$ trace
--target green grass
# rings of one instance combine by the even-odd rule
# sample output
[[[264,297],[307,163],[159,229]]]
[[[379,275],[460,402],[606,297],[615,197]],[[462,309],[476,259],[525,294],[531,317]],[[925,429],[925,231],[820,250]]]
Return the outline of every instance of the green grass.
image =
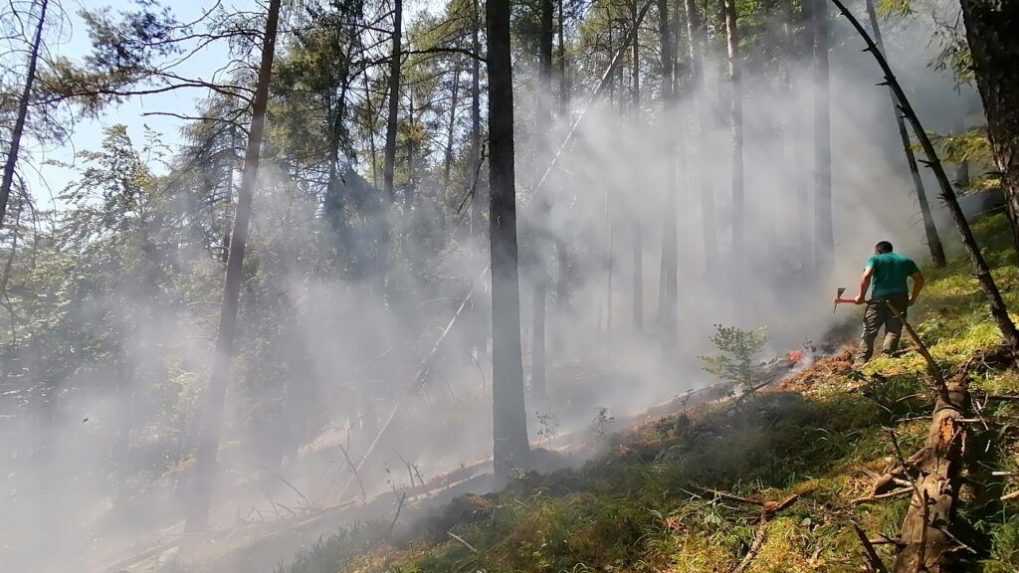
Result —
[[[760,507],[713,497],[705,487],[776,502],[798,493],[798,500],[766,524],[766,539],[748,572],[859,571],[864,563],[859,543],[848,524],[854,519],[873,537],[879,534],[896,537],[908,506],[907,498],[857,505],[851,501],[867,494],[871,480],[861,469],[880,470],[894,454],[886,427],[894,427],[907,456],[923,443],[928,423],[931,406],[920,358],[911,351],[898,358],[880,357],[861,371],[815,369],[812,381],[795,392],[762,394],[734,406],[715,406],[693,414],[666,419],[631,432],[608,437],[608,453],[578,470],[526,475],[498,494],[462,499],[477,509],[468,513],[454,507],[409,542],[372,548],[358,532],[346,532],[315,547],[284,571],[288,573],[353,572],[447,573],[460,571],[511,572],[665,571],[672,572],[730,571],[745,555],[759,526]],[[929,285],[911,317],[935,357],[949,373],[1000,340],[967,260],[957,256],[947,268],[927,270]],[[974,438],[975,446],[993,437],[972,478],[988,482],[984,491],[967,492],[961,516],[980,555],[965,564],[965,570],[989,572],[1019,571],[1019,518],[998,497],[1019,487],[1000,477],[991,477],[991,470],[1019,470],[1012,433],[1004,431]],[[1009,308],[1019,309],[1019,273],[1003,216],[979,222],[975,228]],[[991,365],[971,369],[972,388],[985,392],[1019,394],[1019,374]],[[986,416],[1019,416],[1019,405],[990,405]],[[446,535],[447,529],[467,541],[477,552]],[[890,564],[892,548],[886,545],[878,549]]]

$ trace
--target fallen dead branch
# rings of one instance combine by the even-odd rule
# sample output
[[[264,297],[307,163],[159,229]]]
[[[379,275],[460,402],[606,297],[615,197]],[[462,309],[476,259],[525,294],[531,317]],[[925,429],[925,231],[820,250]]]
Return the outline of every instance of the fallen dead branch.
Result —
[[[767,520],[762,520],[755,533],[754,539],[747,553],[738,565],[732,571],[732,573],[744,573],[749,567],[754,559],[760,551],[766,539],[767,526],[768,524]]]
[[[893,498],[914,492],[911,486],[901,488],[880,494],[870,495],[852,500],[851,503],[857,505]]]
[[[698,486],[693,486],[706,493],[714,495],[716,499],[725,499],[745,504],[758,506],[762,508],[762,514],[769,518],[773,515],[787,508],[797,501],[801,496],[801,494],[793,494],[782,500],[777,501],[763,500],[745,497],[722,491],[715,489]]]
[[[367,503],[367,494],[357,466],[355,465],[348,452],[341,444],[337,444],[337,445],[353,474],[353,477],[356,481],[360,489],[362,501],[362,503]]]
[[[406,500],[407,496],[405,491],[401,496],[399,500],[395,514],[389,526],[388,531],[388,537],[392,537],[393,532],[400,516],[400,514]]]
[[[463,538],[456,534],[451,531],[447,531],[447,535],[460,543],[475,554],[480,552],[473,546]]]

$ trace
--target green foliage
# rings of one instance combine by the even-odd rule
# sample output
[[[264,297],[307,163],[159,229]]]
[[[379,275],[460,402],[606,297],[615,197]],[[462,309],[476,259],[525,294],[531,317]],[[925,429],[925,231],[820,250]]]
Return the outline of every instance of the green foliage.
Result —
[[[767,341],[767,335],[765,329],[746,330],[733,326],[720,325],[715,325],[716,331],[710,340],[719,353],[713,356],[701,356],[705,370],[723,380],[740,385],[746,391],[752,390],[759,374],[759,369],[755,364],[755,358],[764,347]]]

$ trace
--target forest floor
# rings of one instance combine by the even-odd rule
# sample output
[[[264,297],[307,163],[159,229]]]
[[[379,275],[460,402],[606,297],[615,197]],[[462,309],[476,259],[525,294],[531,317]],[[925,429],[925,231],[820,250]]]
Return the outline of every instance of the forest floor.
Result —
[[[903,487],[880,499],[869,499],[875,478],[896,462],[896,444],[906,457],[921,447],[930,422],[933,394],[925,380],[923,359],[907,347],[896,356],[877,358],[861,369],[853,369],[849,346],[779,385],[743,399],[710,403],[615,434],[592,432],[605,452],[580,468],[522,476],[498,494],[461,496],[429,517],[398,525],[369,522],[343,531],[314,545],[280,570],[286,573],[387,572],[542,572],[637,571],[679,572],[860,571],[867,562],[852,523],[857,523],[877,545],[878,552],[890,563],[896,539],[910,500]],[[988,425],[977,426],[971,462],[954,531],[959,538],[964,570],[1001,573],[1019,571],[1019,502],[1008,495],[1019,488],[1019,401],[991,400],[982,411]],[[965,259],[957,256],[945,269],[931,269],[922,302],[911,313],[911,320],[946,374],[956,374],[965,366],[974,398],[983,404],[983,395],[1019,396],[1019,372],[982,358],[1001,341]],[[1019,273],[1003,216],[982,219],[975,227],[1010,309],[1019,308]]]

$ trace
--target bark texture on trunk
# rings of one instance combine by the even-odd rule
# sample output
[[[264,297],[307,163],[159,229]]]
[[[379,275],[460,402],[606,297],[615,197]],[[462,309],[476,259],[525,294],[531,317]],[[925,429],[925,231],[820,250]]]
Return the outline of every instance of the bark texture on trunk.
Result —
[[[907,161],[923,222],[926,239],[934,265],[942,268],[946,263],[946,256],[932,214],[913,149],[903,117],[899,110],[894,92],[889,89],[893,112],[896,122],[897,128]],[[866,7],[875,42],[879,49],[884,53],[884,46],[879,24],[873,0],[866,0]]]
[[[230,243],[224,286],[222,307],[205,407],[200,419],[196,460],[194,472],[195,484],[194,494],[188,519],[188,526],[190,530],[203,529],[207,522],[215,474],[216,459],[220,438],[226,389],[230,380],[236,334],[239,297],[242,280],[242,267],[251,216],[253,194],[260,158],[260,151],[263,135],[279,17],[281,0],[271,0],[269,4],[264,38],[247,144],[241,185],[238,191],[238,200]]]
[[[394,0],[393,27],[391,38],[391,46],[389,68],[389,89],[388,110],[384,156],[383,180],[384,188],[389,201],[395,200],[395,190],[394,185],[397,135],[401,84],[402,37],[402,0]]]
[[[813,107],[814,123],[814,269],[823,277],[832,267],[832,259],[834,252],[834,243],[831,199],[831,159],[829,47],[829,8],[826,0],[806,0],[810,8],[810,25],[813,32],[813,55],[814,97]]]
[[[964,383],[949,384],[947,395],[937,398],[932,423],[923,449],[911,458],[912,466],[905,471],[917,474],[912,483],[915,487],[908,512],[903,522],[898,542],[899,547],[893,567],[894,573],[914,573],[918,571],[937,573],[952,571],[958,546],[949,531],[955,516],[961,480],[964,453],[968,438],[966,424],[963,420],[969,407],[969,393]]]
[[[2,181],[0,181],[0,227],[3,226],[14,178],[21,142],[28,113],[28,108],[35,79],[39,53],[42,43],[42,36],[48,5],[48,0],[41,0],[40,11],[30,54],[24,87],[18,103],[17,113],[14,125],[11,132],[11,141],[6,160],[3,168]]]
[[[521,356],[519,288],[515,188],[513,122],[513,95],[510,36],[510,0],[487,0],[486,5],[488,48],[489,106],[490,236],[492,288],[493,386],[493,459],[496,480],[508,480],[516,469],[527,468],[529,454]]]
[[[1008,217],[1012,227],[1014,248],[1019,252],[1019,74],[1015,70],[1019,59],[1019,3],[1013,0],[960,0],[977,85],[982,99],[988,126],[988,133],[996,165],[1001,174],[1003,188],[1006,195]]]

